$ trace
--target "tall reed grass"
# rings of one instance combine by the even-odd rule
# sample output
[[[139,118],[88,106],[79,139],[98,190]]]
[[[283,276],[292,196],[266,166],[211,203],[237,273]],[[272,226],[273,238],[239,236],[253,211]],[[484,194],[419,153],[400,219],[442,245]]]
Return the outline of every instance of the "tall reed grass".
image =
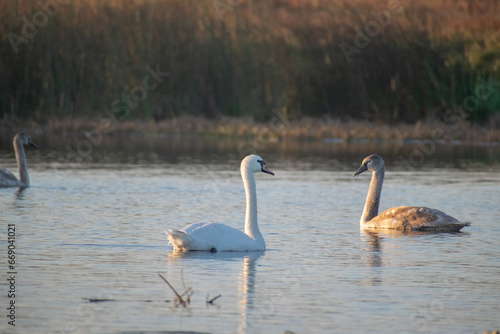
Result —
[[[364,119],[387,123],[440,118],[445,112],[477,93],[479,87],[489,80],[497,82],[466,117],[480,123],[500,112],[500,1],[404,0],[377,1],[373,0],[108,0],[39,0],[2,1],[0,8],[0,117],[11,115],[30,118],[40,122],[50,118],[65,116],[101,116],[113,114],[113,102],[143,83],[147,65],[170,74],[129,112],[129,117],[142,119],[171,117],[185,114],[215,117],[222,115],[251,117],[257,120],[269,119],[276,112],[286,116],[327,116],[342,119]],[[340,46],[344,42],[354,47],[358,29],[366,32],[367,26],[371,35],[369,43],[350,55],[348,62]],[[390,8],[396,9],[377,33],[374,14]],[[24,38],[27,32],[29,37],[16,44],[16,36]],[[25,27],[32,23],[37,33]]]

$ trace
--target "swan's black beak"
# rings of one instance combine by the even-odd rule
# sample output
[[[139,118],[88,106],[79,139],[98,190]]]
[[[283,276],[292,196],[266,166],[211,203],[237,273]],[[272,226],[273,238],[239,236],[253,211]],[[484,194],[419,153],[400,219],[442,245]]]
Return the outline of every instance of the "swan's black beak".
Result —
[[[270,174],[274,176],[275,175],[274,172],[271,171],[267,166],[268,165],[262,164],[261,170],[262,172]]]
[[[362,164],[358,170],[353,174],[353,177],[358,175],[367,170],[368,168],[366,164]]]
[[[38,145],[36,144],[30,139],[28,142],[29,145],[37,149],[38,147]]]

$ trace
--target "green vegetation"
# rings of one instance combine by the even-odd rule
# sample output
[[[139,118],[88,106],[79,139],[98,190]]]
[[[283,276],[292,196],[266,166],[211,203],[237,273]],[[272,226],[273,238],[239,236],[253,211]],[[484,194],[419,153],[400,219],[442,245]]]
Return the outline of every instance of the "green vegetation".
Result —
[[[377,1],[373,0],[244,0],[77,0],[3,1],[0,5],[0,119],[11,115],[40,122],[59,117],[94,117],[115,114],[118,118],[147,119],[188,115],[212,117],[225,116],[243,116],[266,121],[278,113],[283,117],[328,117],[346,120],[361,119],[385,123],[414,122],[424,119],[440,119],[450,111],[462,106],[464,118],[480,123],[500,114],[500,1],[404,0]],[[168,72],[155,80],[150,71]]]

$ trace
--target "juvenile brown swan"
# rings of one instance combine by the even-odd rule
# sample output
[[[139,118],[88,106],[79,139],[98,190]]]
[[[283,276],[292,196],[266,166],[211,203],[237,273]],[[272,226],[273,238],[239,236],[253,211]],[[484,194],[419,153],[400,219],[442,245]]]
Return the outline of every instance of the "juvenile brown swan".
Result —
[[[456,232],[465,226],[470,226],[469,222],[460,222],[456,219],[438,210],[425,207],[403,206],[392,208],[385,211],[378,215],[378,211],[385,171],[385,164],[382,158],[378,155],[373,154],[364,159],[359,169],[352,175],[355,176],[367,170],[373,172],[371,181],[363,213],[361,217],[360,224],[361,228],[388,229],[394,229],[408,231]]]
[[[39,148],[32,140],[30,136],[25,133],[17,133],[13,140],[13,144],[17,161],[19,171],[20,179],[18,180],[11,172],[4,168],[0,168],[0,187],[29,187],[30,183],[29,173],[28,175],[27,166],[24,145],[30,145],[36,148]]]

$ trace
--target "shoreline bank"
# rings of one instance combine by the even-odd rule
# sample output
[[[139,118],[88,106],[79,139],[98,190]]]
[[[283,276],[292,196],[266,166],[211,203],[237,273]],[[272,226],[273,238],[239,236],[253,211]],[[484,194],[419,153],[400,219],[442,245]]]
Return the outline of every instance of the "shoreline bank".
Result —
[[[34,135],[50,134],[65,137],[77,136],[83,133],[97,133],[124,135],[129,134],[161,134],[184,135],[204,135],[227,138],[265,138],[272,141],[287,140],[325,140],[329,141],[372,140],[391,140],[395,141],[418,140],[429,140],[454,142],[458,141],[488,143],[500,143],[500,128],[495,124],[481,126],[463,120],[459,122],[449,123],[438,121],[420,121],[415,124],[381,124],[365,121],[344,121],[328,118],[303,118],[299,120],[289,120],[285,118],[276,117],[267,122],[256,122],[248,118],[223,117],[216,119],[209,119],[201,117],[183,116],[156,122],[152,120],[123,120],[107,118],[97,118],[51,119],[41,124],[29,120],[25,121],[20,119],[2,119],[0,128],[2,137],[12,137],[16,132],[24,131]]]

